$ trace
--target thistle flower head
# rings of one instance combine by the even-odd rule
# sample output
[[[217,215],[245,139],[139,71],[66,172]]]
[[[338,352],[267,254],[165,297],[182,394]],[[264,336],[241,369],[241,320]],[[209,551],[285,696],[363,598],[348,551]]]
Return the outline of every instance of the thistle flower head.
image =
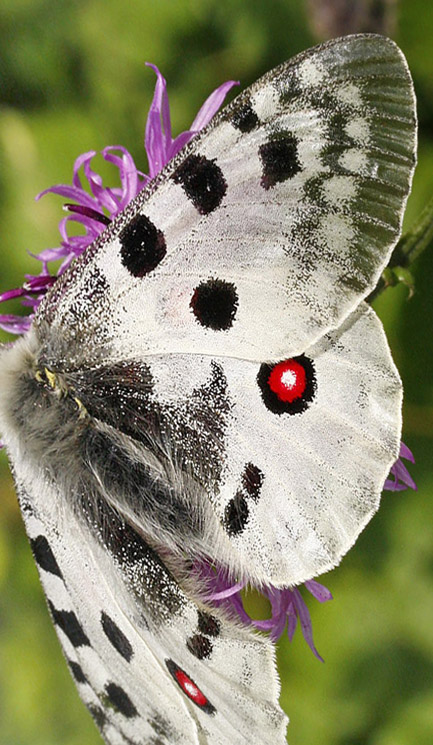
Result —
[[[291,642],[299,621],[303,636],[313,653],[319,660],[323,661],[314,644],[313,638],[311,617],[307,606],[298,587],[278,588],[270,585],[257,588],[269,602],[271,607],[271,615],[269,619],[263,620],[255,620],[249,616],[245,609],[241,592],[247,585],[243,582],[233,582],[224,568],[213,565],[209,562],[202,561],[195,564],[194,570],[202,579],[206,580],[211,590],[204,599],[216,606],[225,608],[228,612],[242,620],[244,624],[268,632],[271,640],[275,642],[287,631],[288,638]],[[315,599],[322,603],[332,599],[332,594],[325,586],[315,580],[305,581],[304,586]]]

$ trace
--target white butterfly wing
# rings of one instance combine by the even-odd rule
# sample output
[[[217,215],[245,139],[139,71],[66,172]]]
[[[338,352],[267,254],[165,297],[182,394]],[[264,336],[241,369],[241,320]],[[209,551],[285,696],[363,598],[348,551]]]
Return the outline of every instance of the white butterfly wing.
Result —
[[[380,36],[361,35],[330,41],[295,58],[265,76],[241,95],[206,127],[127,208],[56,288],[38,316],[64,329],[72,341],[80,339],[79,357],[93,359],[101,344],[110,359],[165,353],[201,353],[268,361],[299,354],[345,317],[374,286],[397,240],[415,161],[416,130],[414,93],[406,62],[394,43]]]
[[[219,745],[256,745],[284,743],[287,719],[278,706],[279,689],[272,645],[219,614],[215,617],[196,605],[181,589],[159,558],[134,531],[123,523],[102,505],[93,510],[89,525],[76,515],[67,499],[42,477],[18,462],[15,471],[23,515],[54,623],[78,690],[108,745]],[[20,472],[30,482],[26,487],[19,476]],[[100,529],[107,520],[110,530]]]
[[[199,742],[193,721],[163,668],[127,616],[121,605],[125,592],[118,582],[115,568],[104,561],[90,532],[77,522],[67,503],[36,474],[32,474],[29,492],[17,478],[20,501],[27,530],[57,633],[80,695],[109,745],[150,743],[152,737],[161,736],[161,741],[186,745]]]
[[[303,395],[292,402],[281,401],[269,388],[269,369],[277,373],[277,380],[284,379],[284,366],[258,366],[251,362],[227,360],[223,364],[233,405],[227,436],[226,467],[221,476],[221,487],[214,500],[216,511],[238,554],[235,564],[237,571],[254,580],[281,586],[299,583],[331,569],[353,544],[378,507],[383,485],[391,467],[398,457],[400,445],[402,386],[388,348],[381,324],[372,310],[362,304],[336,332],[329,333],[297,359],[307,378]],[[289,384],[299,372],[289,364]]]
[[[301,356],[274,364],[196,355],[148,356],[139,380],[147,380],[143,396],[128,364],[114,378],[114,370],[100,370],[93,387],[89,389],[89,377],[76,391],[83,405],[102,420],[139,440],[148,437],[150,452],[160,453],[161,475],[155,470],[154,481],[178,483],[181,506],[172,495],[171,504],[176,504],[175,531],[163,512],[163,486],[156,506],[158,521],[152,526],[142,501],[132,501],[128,495],[110,490],[115,506],[138,523],[158,541],[180,552],[205,553],[243,578],[283,586],[297,584],[335,566],[377,509],[386,475],[398,456],[401,430],[402,387],[379,319],[363,302],[337,331],[329,333]],[[135,400],[134,416],[121,402]],[[97,467],[98,478],[105,483],[104,468]],[[116,390],[116,405],[110,411],[110,398]],[[190,474],[183,482],[179,473]],[[106,466],[110,473],[116,466]]]

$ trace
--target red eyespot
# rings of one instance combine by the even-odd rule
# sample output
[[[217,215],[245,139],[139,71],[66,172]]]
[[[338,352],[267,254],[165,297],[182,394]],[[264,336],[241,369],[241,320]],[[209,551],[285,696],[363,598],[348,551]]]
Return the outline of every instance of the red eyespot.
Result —
[[[189,676],[172,660],[166,658],[165,662],[170,673],[173,678],[187,697],[208,714],[214,714],[216,710],[203,693]]]
[[[269,376],[268,381],[269,388],[276,394],[281,401],[292,403],[296,399],[302,397],[305,391],[306,385],[306,373],[304,368],[300,363],[293,359],[278,363],[272,370]]]
[[[208,703],[207,699],[197,686],[193,682],[182,670],[178,669],[175,673],[175,677],[177,681],[182,689],[190,699],[194,701],[197,705],[202,707]]]
[[[301,355],[272,365],[266,364],[261,364],[257,377],[257,382],[261,391],[263,401],[268,410],[276,414],[298,414],[303,413],[314,399],[317,388],[315,370],[312,360],[304,355]]]

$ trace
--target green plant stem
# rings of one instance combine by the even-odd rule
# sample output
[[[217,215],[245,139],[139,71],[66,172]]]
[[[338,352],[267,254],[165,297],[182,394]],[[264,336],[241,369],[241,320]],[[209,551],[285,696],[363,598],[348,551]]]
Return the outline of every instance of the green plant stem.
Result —
[[[390,267],[397,266],[408,266],[415,261],[418,257],[429,245],[433,239],[433,197],[426,206],[420,216],[418,223],[399,240],[391,258]]]
[[[391,256],[388,266],[391,270],[398,267],[407,269],[433,241],[433,197],[428,203],[422,212],[417,223],[400,238]],[[369,303],[385,290],[391,284],[382,276],[376,287],[367,299]]]

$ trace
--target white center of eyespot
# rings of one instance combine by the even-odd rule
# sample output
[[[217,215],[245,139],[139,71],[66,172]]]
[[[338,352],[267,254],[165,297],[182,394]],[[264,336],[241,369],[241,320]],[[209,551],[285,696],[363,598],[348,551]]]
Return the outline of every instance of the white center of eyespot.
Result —
[[[185,681],[184,685],[186,692],[192,696],[196,696],[198,692],[197,688],[196,687],[193,683],[189,681]]]
[[[286,370],[281,376],[281,382],[287,389],[291,389],[292,388],[296,385],[297,381],[296,373],[292,370]]]

